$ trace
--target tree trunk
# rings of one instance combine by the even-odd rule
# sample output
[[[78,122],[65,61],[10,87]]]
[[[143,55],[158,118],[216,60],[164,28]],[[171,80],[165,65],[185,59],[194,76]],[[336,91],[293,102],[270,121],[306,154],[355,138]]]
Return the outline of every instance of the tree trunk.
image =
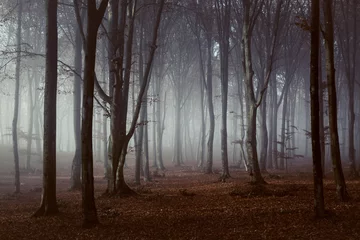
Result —
[[[83,223],[83,227],[92,227],[98,223],[97,211],[95,206],[94,191],[93,160],[93,145],[92,141],[93,137],[92,129],[93,125],[93,116],[94,109],[93,109],[95,70],[97,36],[97,32],[105,12],[109,0],[102,0],[99,6],[99,9],[97,9],[95,0],[88,0],[87,19],[87,25],[85,51],[84,82],[83,88],[82,111],[81,138],[82,143],[81,147],[82,173],[82,193]]]
[[[161,103],[160,99],[161,93],[161,88],[160,77],[158,77],[156,81],[156,91],[158,95],[159,99],[156,104],[157,105],[156,109],[157,133],[157,151],[158,168],[162,170],[166,169],[165,168],[163,163],[162,152],[162,140],[164,128],[164,123],[166,107],[166,93],[163,102],[164,107],[163,116],[163,120],[161,117]]]
[[[74,109],[73,110],[74,137],[75,139],[75,154],[72,162],[71,181],[70,179],[71,184],[70,189],[73,190],[81,190],[81,182],[80,178],[81,172],[81,155],[82,157],[81,150],[81,84],[82,78],[81,80],[82,66],[82,45],[80,33],[79,29],[77,27],[76,31],[75,46],[74,52],[75,50],[75,58],[74,60],[76,73],[74,77],[74,84],[73,105]]]
[[[281,148],[279,166],[280,170],[284,170],[284,164],[286,157],[285,149],[286,147],[286,136],[285,126],[287,118],[287,113],[288,105],[287,107],[288,100],[288,96],[289,88],[286,88],[285,90],[282,109],[281,128],[281,143],[280,141]]]
[[[28,135],[27,144],[27,153],[26,168],[27,170],[31,170],[31,164],[32,146],[33,134],[34,114],[33,94],[33,77],[30,77],[30,74],[28,74],[29,88],[29,103],[28,101],[29,107],[28,105],[29,117],[28,130],[27,137]]]
[[[319,86],[319,44],[320,16],[319,0],[312,0],[311,5],[311,46],[310,69],[310,86],[311,108],[311,126],[312,148],[313,167],[314,183],[314,196],[315,204],[314,209],[317,217],[324,217],[325,213],[323,190],[323,174],[321,162],[321,151],[319,131]]]
[[[47,23],[46,29],[47,33],[46,38],[46,67],[44,101],[44,140],[43,169],[43,188],[40,208],[35,212],[34,216],[45,216],[57,214],[58,210],[56,198],[56,128],[57,84],[57,70],[58,48],[57,17],[57,8],[58,0],[50,1],[46,1],[47,13]]]
[[[213,144],[214,140],[215,122],[215,118],[213,102],[213,98],[212,77],[212,39],[210,33],[208,33],[207,40],[207,75],[206,77],[207,87],[206,91],[207,95],[207,99],[209,114],[209,119],[210,123],[209,130],[209,135],[207,145],[208,150],[207,157],[206,168],[205,172],[208,174],[212,173],[213,159]]]
[[[336,186],[336,191],[339,201],[345,201],[349,199],[349,196],[347,190],[342,167],[340,150],[339,141],[337,121],[337,98],[336,91],[334,59],[334,32],[332,12],[332,1],[328,0],[329,1],[323,1],[323,7],[325,22],[325,32],[324,36],[325,40],[326,58],[326,67],[328,88],[329,110],[329,125],[330,129],[331,151],[331,155],[334,175]]]
[[[247,121],[248,127],[246,131],[246,146],[249,165],[249,174],[252,182],[257,184],[261,184],[265,183],[264,179],[262,178],[259,166],[257,150],[256,129],[256,115],[258,106],[261,102],[262,96],[260,96],[260,100],[258,103],[255,98],[254,91],[253,78],[254,74],[252,66],[251,43],[251,37],[252,31],[250,25],[250,8],[251,4],[249,0],[244,0],[244,19],[241,46],[242,44],[243,62],[243,69],[245,77],[245,82],[246,88],[245,95],[246,93],[247,113]]]
[[[265,92],[263,97],[263,101],[260,107],[261,119],[261,144],[260,163],[260,169],[262,172],[266,172],[266,164],[268,148],[268,139],[267,122],[266,124],[267,116],[267,108],[266,97],[267,93]]]
[[[273,127],[274,125],[274,121],[278,120],[275,118],[274,117],[274,108],[276,108],[277,97],[276,95],[276,99],[274,99],[273,82],[277,80],[274,78],[272,82],[271,80],[270,93],[270,99],[269,118],[269,127],[270,125],[268,140],[269,138],[268,149],[268,155],[267,168],[273,168],[273,143],[274,145],[273,137],[274,139],[273,135],[276,134],[276,133]]]
[[[147,101],[145,107],[144,105],[145,113],[145,117],[144,122],[145,120],[144,131],[144,142],[143,140],[144,148],[144,153],[145,161],[143,162],[144,180],[145,181],[151,181],[150,177],[149,160],[149,146],[148,141],[149,143],[148,130],[148,112]],[[144,96],[146,96],[145,98],[147,99],[147,95]]]
[[[227,105],[228,97],[228,93],[229,57],[229,48],[230,26],[230,15],[231,3],[229,0],[225,0],[221,5],[216,2],[217,7],[218,11],[217,21],[219,30],[219,38],[220,58],[221,92],[221,148],[222,170],[222,178],[226,178],[230,177],[229,169],[228,164],[228,157],[227,134],[227,111],[228,107]]]
[[[17,23],[17,32],[16,36],[17,40],[17,51],[16,62],[15,85],[15,92],[14,111],[14,115],[12,123],[12,130],[13,150],[14,157],[15,173],[15,193],[20,193],[20,177],[19,164],[18,141],[18,127],[19,115],[20,85],[20,74],[21,54],[22,26],[22,0],[19,0],[18,10]]]

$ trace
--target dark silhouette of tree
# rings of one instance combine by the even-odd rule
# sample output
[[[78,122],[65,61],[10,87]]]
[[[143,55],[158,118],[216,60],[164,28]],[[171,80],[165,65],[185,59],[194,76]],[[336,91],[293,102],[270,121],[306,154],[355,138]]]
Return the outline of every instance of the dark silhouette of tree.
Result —
[[[97,210],[95,205],[94,192],[93,160],[93,146],[92,139],[94,104],[94,102],[95,69],[96,51],[98,30],[106,10],[109,0],[102,0],[98,9],[97,6],[96,0],[87,0],[87,22],[86,26],[87,30],[85,35],[83,31],[83,25],[81,20],[78,1],[74,0],[74,4],[76,13],[76,17],[83,41],[85,58],[84,65],[84,83],[83,88],[82,111],[81,139],[82,143],[81,148],[82,172],[82,205],[84,218],[83,223],[83,227],[91,227],[98,224]]]
[[[332,14],[333,10],[333,0],[323,0],[323,8],[325,24],[325,28],[324,37],[325,41],[326,63],[327,81],[328,85],[329,117],[330,139],[331,153],[332,163],[336,186],[336,192],[338,197],[340,201],[345,201],[349,199],[349,196],[347,190],[342,167],[340,150],[339,141],[337,121],[337,99],[335,77],[334,49],[334,33],[333,18]]]
[[[229,54],[230,44],[229,40],[230,36],[231,0],[216,0],[215,3],[216,20],[217,26],[219,47],[220,49],[220,60],[221,100],[221,106],[222,111],[221,118],[221,148],[222,170],[222,178],[226,178],[230,177],[228,162],[227,132],[227,125],[228,93],[229,71]]]
[[[310,86],[311,108],[311,130],[312,148],[314,188],[315,205],[314,207],[315,213],[317,217],[323,217],[325,214],[324,202],[323,189],[323,176],[321,158],[319,123],[320,119],[319,112],[319,48],[320,17],[320,5],[319,0],[311,0],[311,44],[310,67]]]
[[[56,198],[56,121],[57,79],[58,43],[57,20],[57,8],[58,0],[46,0],[47,15],[46,18],[47,19],[46,30],[46,63],[45,84],[44,107],[44,140],[43,147],[44,151],[43,156],[43,188],[40,208],[35,212],[34,216],[45,216],[57,214],[58,210]]]

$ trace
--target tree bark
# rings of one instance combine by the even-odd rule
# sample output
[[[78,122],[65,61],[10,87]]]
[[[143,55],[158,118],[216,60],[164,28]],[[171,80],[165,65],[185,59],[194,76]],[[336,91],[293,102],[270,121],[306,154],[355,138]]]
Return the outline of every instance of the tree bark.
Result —
[[[57,76],[58,45],[57,20],[57,8],[58,0],[48,0],[46,3],[47,10],[46,39],[46,68],[44,102],[44,140],[43,147],[44,151],[43,158],[43,188],[40,208],[35,212],[34,216],[45,216],[57,214],[58,210],[56,198],[56,124]]]
[[[215,122],[215,118],[213,102],[213,97],[212,76],[212,40],[211,33],[207,33],[207,74],[206,79],[207,77],[206,83],[207,87],[206,89],[207,97],[207,101],[209,113],[209,120],[210,124],[209,129],[209,135],[207,145],[208,152],[207,155],[206,168],[205,172],[209,174],[212,173],[213,159],[213,144],[214,140]]]
[[[82,43],[79,29],[77,27],[76,31],[75,42],[75,58],[74,60],[76,73],[74,77],[74,84],[73,105],[74,109],[73,110],[74,135],[75,141],[75,153],[72,164],[71,178],[70,182],[71,182],[70,190],[81,190],[81,182],[80,178],[81,172],[81,116],[81,88],[82,56]]]
[[[219,35],[220,61],[221,87],[221,148],[222,170],[222,178],[226,178],[230,177],[229,169],[228,164],[227,127],[227,113],[228,105],[227,107],[228,95],[228,86],[229,48],[230,26],[231,1],[225,0],[222,3],[216,2],[217,20]]]
[[[252,28],[250,25],[250,20],[251,2],[248,0],[243,0],[243,7],[244,19],[242,33],[242,42],[241,42],[243,57],[243,68],[245,79],[245,83],[246,87],[245,92],[246,96],[247,120],[248,127],[246,131],[246,145],[247,153],[249,164],[249,174],[252,182],[257,184],[261,184],[265,183],[260,171],[258,159],[257,149],[256,130],[256,117],[257,109],[262,100],[262,96],[266,88],[261,91],[259,102],[255,98],[253,80],[254,72],[252,66],[251,44],[251,40]]]
[[[337,121],[337,99],[335,78],[334,49],[334,32],[332,12],[332,6],[333,4],[331,0],[323,0],[323,7],[325,22],[325,30],[324,37],[325,41],[326,59],[327,85],[328,89],[329,109],[329,125],[330,129],[331,151],[332,164],[334,175],[336,187],[336,193],[340,201],[346,201],[349,199],[342,167],[340,150],[339,141]]]
[[[97,210],[95,205],[94,192],[93,160],[93,145],[92,140],[93,136],[92,132],[93,120],[93,112],[95,68],[97,37],[97,32],[105,12],[109,0],[102,0],[98,9],[97,9],[95,0],[88,0],[87,19],[87,25],[85,49],[84,83],[83,87],[82,116],[81,140],[82,142],[81,148],[82,172],[82,195],[83,221],[83,227],[92,227],[98,224]]]
[[[319,41],[320,19],[320,7],[319,0],[311,0],[311,45],[310,68],[310,86],[311,108],[311,126],[312,148],[313,168],[314,190],[315,205],[314,206],[315,213],[317,217],[324,217],[325,213],[323,190],[323,174],[321,162],[321,155],[319,129],[319,120],[320,122],[319,113],[319,61]]]
[[[14,157],[15,173],[15,193],[20,193],[20,177],[19,164],[18,141],[18,129],[19,114],[20,96],[19,91],[20,93],[20,76],[21,54],[22,26],[22,0],[19,0],[18,10],[17,23],[17,32],[16,36],[17,40],[17,54],[16,58],[15,89],[14,113],[12,124],[12,129],[13,151]]]

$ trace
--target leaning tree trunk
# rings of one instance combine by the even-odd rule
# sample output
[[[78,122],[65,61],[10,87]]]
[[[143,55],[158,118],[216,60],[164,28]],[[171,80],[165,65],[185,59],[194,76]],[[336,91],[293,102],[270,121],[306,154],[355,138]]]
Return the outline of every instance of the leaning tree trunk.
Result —
[[[337,98],[336,91],[334,59],[334,33],[332,11],[332,1],[323,1],[323,6],[325,21],[325,32],[324,36],[325,40],[326,58],[326,67],[328,88],[329,110],[329,125],[330,129],[331,149],[331,155],[334,175],[335,179],[336,187],[336,192],[338,197],[340,201],[345,201],[349,199],[349,196],[347,190],[342,167],[340,150],[339,141],[337,121]]]
[[[249,169],[250,169],[249,173],[252,182],[259,184],[265,183],[260,171],[258,159],[257,149],[256,130],[256,118],[257,108],[261,102],[263,91],[267,89],[261,91],[260,101],[256,101],[254,93],[254,85],[253,80],[254,72],[252,66],[251,43],[251,33],[252,35],[250,24],[250,6],[251,4],[249,0],[244,0],[244,19],[242,37],[242,41],[243,65],[243,69],[245,77],[245,83],[246,87],[245,90],[247,106],[247,121],[248,127],[246,133],[247,140],[246,141],[246,147],[249,164],[250,164]]]
[[[20,75],[21,53],[21,42],[22,34],[21,36],[22,29],[21,31],[22,25],[22,0],[19,0],[18,10],[17,29],[17,53],[16,62],[15,85],[15,94],[14,111],[14,115],[12,123],[12,128],[13,150],[14,157],[15,173],[15,193],[20,193],[20,177],[19,164],[18,141],[18,125],[19,115],[20,85]]]
[[[160,25],[161,16],[163,11],[164,5],[165,0],[161,0],[159,4],[160,5],[157,14],[154,27],[150,51],[148,57],[148,59],[144,73],[144,81],[143,81],[137,98],[136,107],[132,120],[130,128],[128,132],[125,136],[120,138],[122,141],[122,145],[120,157],[118,166],[116,168],[116,187],[115,189],[117,194],[121,194],[134,193],[126,183],[124,177],[124,167],[128,144],[135,131],[136,123],[138,119],[140,113],[141,105],[142,100],[148,86],[150,78],[150,73],[156,49],[158,33],[158,29]],[[128,41],[128,52],[127,59],[126,63],[127,65],[125,73],[125,88],[128,88],[128,81],[126,80],[130,75],[131,63],[132,65],[131,58],[132,34],[130,34]],[[132,15],[132,20],[129,28],[129,32],[132,33],[133,31],[135,18]],[[125,96],[126,101],[128,96]],[[136,0],[134,8],[136,5]]]
[[[44,140],[43,169],[43,188],[40,208],[35,212],[34,216],[45,216],[57,214],[58,210],[56,198],[56,123],[57,75],[58,44],[57,21],[57,6],[58,2],[57,0],[53,1],[46,1],[47,9],[47,20],[46,55],[46,70],[45,81],[44,104]]]

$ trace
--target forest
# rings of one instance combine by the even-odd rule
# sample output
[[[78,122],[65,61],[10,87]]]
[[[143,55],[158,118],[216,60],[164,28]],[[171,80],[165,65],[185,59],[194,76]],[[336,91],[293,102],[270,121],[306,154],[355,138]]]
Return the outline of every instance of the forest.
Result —
[[[293,239],[360,239],[360,110],[359,50],[360,46],[360,1],[356,0],[0,0],[0,239]]]

